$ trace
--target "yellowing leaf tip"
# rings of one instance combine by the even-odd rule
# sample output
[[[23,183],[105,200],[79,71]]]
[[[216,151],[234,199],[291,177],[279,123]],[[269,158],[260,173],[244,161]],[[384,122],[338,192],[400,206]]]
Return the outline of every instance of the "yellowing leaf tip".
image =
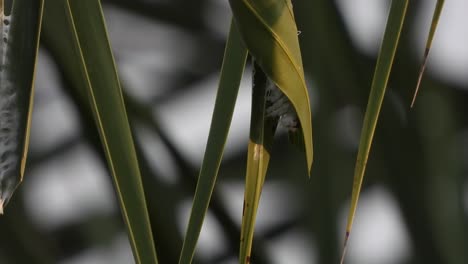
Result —
[[[345,257],[348,243],[350,233],[351,232],[347,231],[346,232],[344,243],[343,250],[340,262],[340,264],[344,264]]]
[[[3,211],[4,200],[0,198],[0,215],[3,215],[4,212]]]
[[[416,88],[414,93],[413,98],[411,103],[410,108],[413,108],[421,83],[422,79],[427,63],[427,61],[429,53],[429,49],[426,49],[425,52],[423,60],[418,77]]]

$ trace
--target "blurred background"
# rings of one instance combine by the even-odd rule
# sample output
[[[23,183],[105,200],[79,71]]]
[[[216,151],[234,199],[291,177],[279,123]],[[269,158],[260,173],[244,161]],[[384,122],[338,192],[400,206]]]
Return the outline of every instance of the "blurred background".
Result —
[[[410,5],[376,134],[348,252],[346,263],[372,264],[468,263],[468,103],[468,2],[461,0],[446,1],[419,96],[413,109],[409,108],[436,0],[412,0]],[[306,165],[302,153],[288,144],[285,131],[278,133],[259,209],[252,262],[256,264],[319,264],[338,263],[341,251],[361,126],[375,63],[390,4],[387,0],[294,0],[294,5],[312,105],[315,158],[311,178],[307,178]],[[209,129],[223,52],[231,17],[228,0],[104,0],[103,7],[133,129],[160,263],[167,264],[177,263]],[[44,28],[37,69],[35,98],[28,165],[24,182],[0,219],[0,264],[38,263],[81,264],[134,263],[111,181],[93,121],[74,91],[73,84],[64,71]],[[244,76],[224,157],[214,195],[199,242],[195,264],[236,264],[237,260],[250,115],[251,69],[249,64]]]

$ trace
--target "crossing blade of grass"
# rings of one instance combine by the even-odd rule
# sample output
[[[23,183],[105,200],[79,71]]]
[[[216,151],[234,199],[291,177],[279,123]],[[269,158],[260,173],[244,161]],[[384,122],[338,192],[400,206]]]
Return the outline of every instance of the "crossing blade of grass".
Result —
[[[444,4],[445,0],[437,0],[436,6],[433,15],[431,26],[426,44],[423,60],[420,70],[416,87],[414,95],[411,104],[411,108],[413,107],[417,96],[422,79],[426,66],[429,53],[436,30],[439,20]]]
[[[241,231],[239,263],[244,264],[249,264],[251,260],[251,254],[255,222],[256,216],[264,181],[267,171],[275,133],[279,118],[267,116],[266,112],[267,104],[266,98],[268,85],[274,85],[263,72],[256,63],[254,66],[252,104],[250,135],[248,147],[247,164],[246,177],[242,223]]]
[[[179,261],[179,264],[187,264],[191,263],[195,252],[196,245],[209,204],[216,180],[223,153],[231,122],[240,83],[245,66],[247,55],[247,50],[242,42],[237,28],[235,24],[231,22],[231,27],[225,51],[218,89],[212,119],[209,135],[204,157],[199,176],[189,221]]]
[[[266,74],[281,90],[289,99],[297,113],[300,123],[304,140],[305,149],[308,171],[310,172],[313,158],[311,114],[309,98],[305,80],[298,38],[298,32],[290,0],[229,0],[231,7],[242,37],[249,51]]]
[[[29,135],[33,98],[35,69],[44,2],[40,0],[22,1],[14,1],[10,16],[5,16],[4,1],[0,0],[0,31],[2,36],[0,42],[0,129],[0,154],[1,158],[0,165],[0,214],[3,214],[3,208],[9,201],[14,191],[22,181],[24,173],[29,139]]]
[[[367,162],[373,138],[384,96],[398,44],[400,35],[406,15],[408,0],[393,0],[388,18],[387,23],[374,74],[369,98],[364,120],[354,175],[354,179],[352,191],[351,204],[346,229],[345,239],[341,262],[343,264],[349,237],[351,231],[363,180]]]
[[[79,56],[76,61],[80,66],[81,77],[85,79],[85,87],[99,132],[110,170],[114,180],[114,184],[127,230],[136,263],[158,263],[148,215],[140,172],[120,85],[107,34],[100,1],[96,0],[83,0],[79,1],[55,1],[56,5],[61,5],[64,16],[56,22],[66,24],[72,32],[71,36],[74,40],[73,45]]]

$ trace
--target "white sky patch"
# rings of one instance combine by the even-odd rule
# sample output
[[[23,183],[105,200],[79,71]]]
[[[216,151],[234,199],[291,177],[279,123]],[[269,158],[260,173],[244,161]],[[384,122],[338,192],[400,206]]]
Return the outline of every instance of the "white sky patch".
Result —
[[[195,166],[200,166],[205,149],[210,127],[216,94],[219,80],[219,73],[195,85],[198,87],[189,88],[171,101],[165,102],[154,107],[154,115],[160,122],[162,127],[171,138],[171,139]],[[247,148],[248,138],[250,123],[251,97],[251,69],[247,68],[241,84],[227,141],[224,158],[228,157],[232,154]]]
[[[446,1],[440,19],[430,52],[427,70],[441,77],[446,80],[465,85],[468,83],[468,75],[466,70],[468,67],[468,26],[468,18],[467,14],[468,6],[468,1],[464,0],[453,0]],[[417,53],[422,58],[431,22],[436,0],[421,1],[421,8],[419,11],[417,23],[413,31],[413,36]]]
[[[450,1],[446,1],[440,19],[429,57],[427,71],[433,73],[447,81],[466,85],[468,82],[468,74],[465,73],[468,66],[468,26],[468,16],[465,14],[468,9],[468,2],[465,0],[454,0]],[[390,1],[382,0],[337,0],[338,7],[349,30],[352,40],[357,46],[357,47],[368,55],[377,56],[380,44],[381,43],[389,10],[389,5]],[[411,32],[414,43],[415,52],[415,56],[422,59],[436,1],[437,0],[427,0],[420,3],[421,7],[418,11],[416,23]]]
[[[263,233],[276,226],[297,216],[300,210],[300,203],[294,196],[294,190],[284,182],[280,181],[266,181],[263,187],[259,207],[257,213],[255,232],[258,233]],[[240,227],[241,223],[245,185],[244,187],[244,181],[223,181],[219,183],[220,193],[223,194],[223,200],[228,211],[231,216]]]
[[[371,188],[362,193],[356,215],[348,246],[348,250],[346,258],[349,263],[371,264],[376,263],[382,264],[403,263],[410,255],[412,249],[406,228],[403,222],[403,218],[396,201],[388,191],[384,188],[379,186]],[[345,207],[341,210],[339,220],[339,234],[340,248],[344,236],[350,201],[348,200]]]
[[[66,153],[56,158],[44,163],[30,172],[29,177],[24,182],[24,189],[25,203],[27,210],[31,217],[39,223],[43,228],[55,228],[59,226],[85,218],[91,214],[96,213],[113,213],[117,208],[113,198],[114,194],[112,185],[108,178],[106,170],[95,153],[86,144],[81,144],[71,149]]]
[[[211,257],[219,255],[224,253],[227,249],[227,245],[225,236],[219,223],[214,216],[209,210],[205,217],[197,245],[196,254],[203,259],[208,259]],[[191,199],[183,201],[178,209],[178,222],[179,228],[183,237],[185,237],[188,221],[189,219],[193,201]]]
[[[227,38],[231,22],[232,14],[228,1],[209,0],[205,7],[204,14],[203,18],[205,19],[205,24],[221,37]]]
[[[359,49],[368,54],[373,55],[377,54],[384,31],[387,17],[389,9],[388,5],[389,1],[383,0],[336,0],[337,4],[347,26],[353,41]]]
[[[150,103],[153,98],[166,93],[170,85],[174,78],[174,73],[178,72],[187,67],[187,62],[193,59],[196,43],[193,37],[176,27],[169,24],[162,24],[150,19],[111,5],[104,5],[104,12],[107,23],[109,34],[123,87],[130,94],[142,102]]]
[[[274,260],[274,264],[317,264],[317,251],[316,247],[307,235],[309,235],[305,232],[300,230],[294,230],[274,240],[268,244],[270,250],[268,250],[272,257],[271,259]]]
[[[52,149],[59,144],[71,138],[78,137],[80,133],[80,125],[78,119],[78,114],[71,101],[65,96],[60,88],[60,81],[58,78],[58,72],[57,67],[50,56],[41,49],[38,56],[37,74],[36,72],[34,103],[33,107],[31,129],[31,139],[30,148],[31,152],[44,152]]]
[[[79,124],[76,111],[68,100],[59,100],[55,99],[45,104],[40,104],[42,105],[34,108],[32,116],[31,135],[31,150],[34,152],[44,152],[52,149],[61,143],[69,139],[78,137],[80,133],[80,124]]]
[[[173,158],[164,144],[160,137],[143,124],[138,124],[135,128],[136,137],[140,144],[143,152],[145,156],[149,161],[149,165],[153,171],[155,171],[158,176],[167,183],[172,184],[176,184],[178,179],[177,174],[178,173],[175,162]]]

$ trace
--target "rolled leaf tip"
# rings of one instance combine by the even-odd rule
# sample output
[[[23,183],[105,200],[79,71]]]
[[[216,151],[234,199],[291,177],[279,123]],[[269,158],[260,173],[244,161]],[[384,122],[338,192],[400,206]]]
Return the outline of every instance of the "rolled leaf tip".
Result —
[[[421,83],[424,72],[427,64],[429,52],[429,49],[426,49],[425,52],[423,62],[420,69],[417,82],[416,87],[412,100],[410,107],[411,108],[413,108],[414,105],[416,100]]]
[[[0,215],[3,215],[3,210],[4,200],[0,198]]]
[[[344,264],[344,262],[346,254],[347,248],[350,232],[351,231],[346,231],[344,243],[342,254],[340,262],[340,264]]]

